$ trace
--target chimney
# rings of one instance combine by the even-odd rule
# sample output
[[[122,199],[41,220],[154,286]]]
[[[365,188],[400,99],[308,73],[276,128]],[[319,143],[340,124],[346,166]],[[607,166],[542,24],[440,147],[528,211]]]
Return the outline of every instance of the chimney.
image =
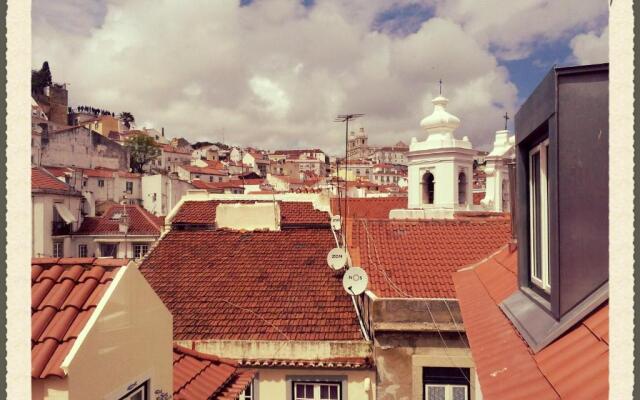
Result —
[[[161,134],[163,138],[165,135],[164,127],[161,128]]]
[[[217,228],[225,228],[233,230],[244,231],[264,230],[275,231],[280,230],[280,208],[278,202],[264,202],[260,203],[223,203],[218,205],[216,211],[216,224]]]

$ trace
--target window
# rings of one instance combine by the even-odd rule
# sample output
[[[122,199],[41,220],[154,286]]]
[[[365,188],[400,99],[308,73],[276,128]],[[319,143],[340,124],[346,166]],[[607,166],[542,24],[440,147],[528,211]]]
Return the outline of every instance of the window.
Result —
[[[530,255],[529,266],[530,264],[530,277],[531,283],[547,292],[550,290],[549,255],[548,184],[548,163],[547,159],[549,141],[547,139],[529,151],[529,202],[530,206],[529,225]]]
[[[341,383],[302,383],[294,382],[294,400],[340,400],[340,389]]]
[[[462,205],[466,204],[466,198],[467,182],[466,175],[464,172],[460,172],[458,178],[458,202],[461,206]]]
[[[53,256],[56,257],[64,257],[64,248],[63,241],[54,241],[53,244]]]
[[[209,176],[209,182],[213,182],[213,176]]]
[[[247,387],[239,396],[238,400],[254,400],[253,393],[253,380]]]
[[[133,182],[131,181],[126,181],[126,192],[130,194],[133,192]]]
[[[101,257],[113,257],[115,258],[117,256],[118,244],[116,243],[101,243],[100,246],[100,253]]]
[[[149,248],[148,244],[135,244],[134,247],[134,258],[138,259],[143,257],[143,256],[147,254]]]
[[[128,392],[123,396],[118,398],[118,400],[149,400],[149,381],[146,381],[141,384],[135,387]]]
[[[469,400],[470,396],[469,392],[470,388],[470,368],[433,367],[423,367],[424,400]]]
[[[98,187],[104,187],[104,181],[103,179],[99,179],[98,182]]]
[[[78,245],[78,257],[87,257],[88,252],[86,244],[82,244]]]
[[[423,175],[423,183],[422,181],[423,189],[423,204],[434,204],[435,188],[435,183],[433,174],[428,171]]]

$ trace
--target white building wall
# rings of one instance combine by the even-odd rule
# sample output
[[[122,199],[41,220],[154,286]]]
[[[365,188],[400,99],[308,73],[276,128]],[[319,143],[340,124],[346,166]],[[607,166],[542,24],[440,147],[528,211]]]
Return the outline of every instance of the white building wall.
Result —
[[[187,182],[171,178],[165,175],[155,175],[143,176],[141,181],[142,191],[142,206],[148,211],[157,216],[164,216],[178,203],[183,195],[189,190],[193,189],[193,186]]]
[[[64,204],[72,213],[76,219],[76,222],[72,224],[72,231],[76,231],[82,221],[81,210],[80,211],[82,197],[78,196],[70,196],[42,193],[32,195],[32,256],[36,257],[53,256],[53,239],[52,232],[54,217],[54,204],[58,202]],[[64,241],[64,256],[71,255],[71,244],[65,236],[58,236],[55,241]]]

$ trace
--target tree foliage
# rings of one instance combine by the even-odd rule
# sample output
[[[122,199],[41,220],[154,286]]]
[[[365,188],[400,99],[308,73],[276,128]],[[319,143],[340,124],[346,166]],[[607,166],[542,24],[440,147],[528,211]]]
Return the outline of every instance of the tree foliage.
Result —
[[[135,117],[129,112],[124,111],[126,112],[121,112],[119,116],[120,118],[123,122],[127,129],[131,129],[131,123],[135,122]]]
[[[40,70],[32,70],[32,94],[42,94],[45,87],[52,85],[52,77],[48,62],[45,61],[42,66]]]
[[[144,172],[144,167],[150,162],[158,158],[161,152],[158,144],[154,140],[154,139],[144,134],[137,134],[127,139],[124,147],[128,149],[130,157],[130,164],[133,171],[140,173]]]

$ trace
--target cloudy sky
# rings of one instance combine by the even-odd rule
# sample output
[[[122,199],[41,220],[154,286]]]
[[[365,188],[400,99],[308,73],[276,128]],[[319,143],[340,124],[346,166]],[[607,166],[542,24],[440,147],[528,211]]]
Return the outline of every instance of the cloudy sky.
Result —
[[[33,68],[48,60],[55,81],[69,83],[70,103],[133,113],[138,126],[164,127],[169,137],[181,136],[193,141],[226,139],[230,144],[252,145],[267,149],[317,146],[335,154],[344,147],[344,125],[332,122],[338,113],[366,113],[353,128],[365,127],[373,144],[390,144],[416,136],[423,139],[418,122],[432,111],[431,99],[438,93],[438,80],[443,79],[443,94],[450,99],[449,110],[463,120],[456,136],[468,135],[476,148],[488,148],[495,131],[504,125],[503,112],[513,114],[551,66],[608,61],[608,0],[428,0],[422,1],[400,0],[379,1],[367,0],[218,0],[214,1],[122,0],[33,0]]]

